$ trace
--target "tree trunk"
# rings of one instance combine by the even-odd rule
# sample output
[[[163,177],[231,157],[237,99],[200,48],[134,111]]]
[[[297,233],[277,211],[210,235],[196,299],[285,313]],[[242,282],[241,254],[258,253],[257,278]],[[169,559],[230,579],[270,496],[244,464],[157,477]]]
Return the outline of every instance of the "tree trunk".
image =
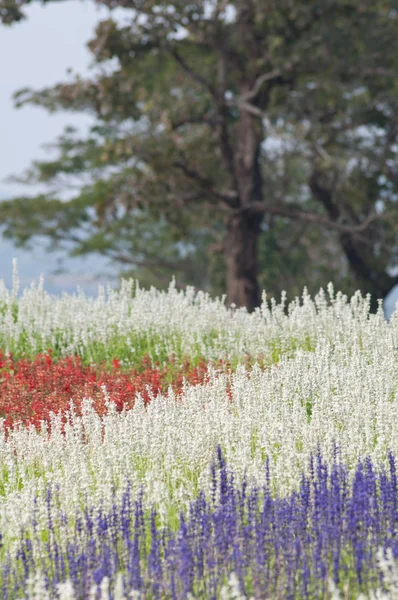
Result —
[[[234,158],[234,176],[238,189],[238,196],[237,209],[228,216],[226,221],[227,231],[224,247],[227,277],[227,296],[229,303],[233,303],[238,307],[245,306],[250,313],[260,304],[260,292],[258,282],[258,244],[263,216],[250,214],[250,204],[263,201],[262,180],[260,165],[260,153],[263,136],[262,126],[258,119],[242,109],[237,127],[236,151]]]
[[[258,216],[250,216],[246,213],[229,217],[228,224],[227,235],[225,241],[225,254],[227,270],[227,295],[229,303],[233,303],[238,307],[246,306],[247,310],[251,313],[260,303],[260,292],[258,282],[258,241],[260,233],[260,220]]]
[[[342,246],[350,266],[352,270],[362,283],[362,294],[371,293],[371,310],[376,312],[378,305],[378,299],[384,300],[389,293],[395,286],[398,282],[398,277],[391,276],[386,272],[375,271],[367,264],[363,258],[365,252],[361,252],[361,248],[359,244],[355,244],[353,238],[348,234],[341,234],[340,239]]]
[[[385,298],[398,282],[398,276],[392,277],[384,270],[377,270],[370,265],[366,260],[367,249],[351,234],[343,233],[339,235],[340,243],[352,271],[362,283],[362,288],[361,292],[364,294],[371,293],[371,310],[375,311],[378,305],[377,300]],[[339,206],[333,200],[332,192],[320,183],[319,178],[319,174],[315,171],[310,178],[309,185],[314,197],[326,208],[328,214],[332,220],[337,220],[341,214]],[[370,238],[370,231],[365,234]]]

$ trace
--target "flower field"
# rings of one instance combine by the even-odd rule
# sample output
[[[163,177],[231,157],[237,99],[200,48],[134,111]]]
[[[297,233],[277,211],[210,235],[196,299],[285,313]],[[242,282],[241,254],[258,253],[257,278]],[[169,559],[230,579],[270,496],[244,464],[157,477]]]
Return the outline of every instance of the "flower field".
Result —
[[[381,306],[377,314],[369,313],[369,300],[357,293],[351,300],[329,287],[312,299],[307,293],[288,304],[283,295],[280,304],[264,299],[255,313],[225,307],[225,298],[214,300],[192,289],[177,291],[172,281],[167,292],[141,290],[134,281],[123,281],[119,291],[100,288],[96,300],[79,293],[60,297],[47,295],[41,282],[19,292],[16,270],[12,291],[0,281],[0,597],[5,600],[104,600],[361,599],[398,598],[398,351],[398,310],[387,324]]]

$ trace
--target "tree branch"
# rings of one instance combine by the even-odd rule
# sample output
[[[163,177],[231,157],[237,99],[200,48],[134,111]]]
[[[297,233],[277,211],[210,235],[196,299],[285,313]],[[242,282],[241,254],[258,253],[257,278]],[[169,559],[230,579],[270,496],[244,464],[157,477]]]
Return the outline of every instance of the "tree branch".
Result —
[[[243,102],[247,102],[254,99],[260,91],[261,87],[265,82],[281,77],[282,73],[279,69],[275,69],[271,71],[263,74],[257,78],[251,90],[240,97]]]
[[[192,68],[179,53],[175,48],[169,48],[170,53],[176,61],[184,70],[188,74],[196,81],[201,85],[206,88],[214,99],[217,99],[217,92],[213,85],[198,73],[194,70]]]
[[[373,222],[381,217],[376,213],[372,213],[359,225],[345,225],[337,221],[333,221],[326,217],[317,214],[291,208],[287,205],[281,206],[268,206],[260,202],[253,203],[246,207],[232,211],[232,215],[239,215],[245,212],[255,215],[269,214],[294,219],[298,219],[328,227],[342,233],[360,233],[366,230],[372,222]]]
[[[176,168],[182,171],[188,178],[193,180],[200,185],[201,189],[214,198],[219,201],[220,200],[225,203],[228,207],[232,207],[236,204],[234,203],[235,193],[226,191],[224,192],[220,192],[214,189],[211,182],[197,171],[189,167],[184,163],[175,159],[172,164]]]
[[[208,118],[204,117],[192,117],[182,118],[176,121],[171,121],[171,127],[174,132],[184,125],[205,124],[212,128],[218,124],[219,124],[220,120],[218,116]]]
[[[244,100],[241,96],[237,98],[228,100],[227,105],[236,107],[262,119],[265,119],[267,116],[266,112]]]
[[[365,68],[359,71],[348,71],[348,75],[351,76],[355,75],[357,77],[358,75],[364,77],[386,77],[396,79],[398,78],[398,71],[394,71],[380,67],[375,67],[371,68]]]

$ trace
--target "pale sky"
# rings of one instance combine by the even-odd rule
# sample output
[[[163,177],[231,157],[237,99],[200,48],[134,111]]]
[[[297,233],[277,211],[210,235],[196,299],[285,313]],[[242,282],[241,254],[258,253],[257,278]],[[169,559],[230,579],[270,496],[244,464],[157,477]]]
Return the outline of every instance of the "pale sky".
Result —
[[[41,108],[28,106],[18,110],[13,107],[12,93],[24,87],[39,89],[68,79],[67,68],[83,76],[88,74],[91,57],[85,44],[93,37],[95,26],[101,19],[109,18],[110,11],[104,7],[98,7],[90,0],[69,0],[43,6],[36,2],[26,8],[27,20],[8,28],[0,24],[0,135],[0,200],[18,194],[38,193],[40,188],[31,188],[13,183],[7,183],[3,180],[12,174],[19,175],[36,159],[43,159],[53,156],[40,146],[54,141],[67,125],[73,125],[85,132],[93,121],[89,116],[70,113],[50,114]],[[56,270],[58,254],[49,254],[39,247],[33,252],[17,251],[11,243],[0,238],[0,279],[4,279],[7,285],[11,287],[12,275],[12,257],[18,257],[19,271],[22,286],[27,285],[44,273],[45,287],[49,292],[58,293],[63,289],[73,292],[78,284],[87,293],[95,295],[98,283],[109,282],[109,277],[103,276],[97,281],[94,276],[101,272],[110,273],[107,261],[100,257],[65,259],[64,265],[70,273],[51,277],[51,272]],[[385,303],[386,315],[390,315],[398,299],[398,285]],[[112,17],[122,21],[127,13],[121,9],[112,12]]]
[[[39,89],[68,79],[67,68],[72,68],[73,72],[87,76],[91,55],[85,45],[93,36],[96,24],[111,13],[104,7],[99,8],[93,2],[71,0],[45,6],[35,3],[26,9],[28,19],[11,27],[0,26],[0,56],[8,58],[0,62],[0,200],[18,194],[29,194],[41,191],[39,187],[32,188],[14,183],[7,183],[3,180],[10,175],[20,175],[36,159],[44,159],[53,155],[41,147],[44,143],[54,142],[56,137],[61,134],[65,126],[73,125],[85,132],[93,121],[88,115],[80,115],[72,113],[50,114],[38,107],[28,106],[15,110],[12,98],[13,92],[24,87]],[[47,254],[43,249],[43,242],[33,253],[14,249],[13,244],[0,238],[0,279],[4,279],[9,287],[12,280],[12,258],[17,256],[22,287],[37,279],[43,271],[45,279],[45,288],[54,293],[61,290],[74,291],[77,284],[87,293],[95,294],[99,283],[104,283],[110,279],[102,276],[98,282],[95,277],[97,273],[106,271],[107,261],[100,257],[65,259],[64,267],[68,269],[69,274],[54,276],[49,274],[57,268],[57,258],[65,253]]]
[[[71,124],[86,129],[92,121],[88,115],[79,115],[71,113],[55,114],[51,115],[41,108],[28,106],[18,110],[13,108],[12,93],[23,87],[38,89],[69,79],[66,72],[69,66],[77,73],[87,75],[91,57],[85,44],[92,36],[96,23],[110,12],[104,8],[100,9],[92,2],[73,1],[52,3],[45,6],[35,3],[26,8],[28,19],[10,27],[0,26],[0,55],[8,58],[0,63],[0,151],[1,155],[0,168],[0,193],[8,191],[8,185],[1,182],[5,177],[12,173],[20,173],[34,158],[46,158],[46,152],[39,147],[44,143],[53,141],[66,125]],[[19,191],[26,192],[26,187],[17,187]],[[13,183],[13,191],[17,188]]]

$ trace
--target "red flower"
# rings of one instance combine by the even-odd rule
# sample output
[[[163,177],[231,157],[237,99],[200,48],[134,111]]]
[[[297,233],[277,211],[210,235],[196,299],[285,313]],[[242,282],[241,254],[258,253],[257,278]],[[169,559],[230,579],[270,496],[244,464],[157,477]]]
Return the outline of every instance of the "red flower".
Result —
[[[15,422],[19,421],[39,427],[41,420],[49,421],[51,412],[64,412],[69,409],[70,399],[75,402],[77,414],[81,413],[82,397],[91,397],[96,411],[101,415],[107,412],[106,400],[101,386],[105,385],[111,400],[119,411],[133,407],[137,392],[141,393],[146,404],[150,402],[150,396],[167,392],[170,385],[178,395],[181,391],[184,378],[189,383],[195,385],[205,383],[209,380],[207,369],[209,364],[201,358],[196,366],[187,358],[179,365],[175,357],[171,357],[162,368],[158,362],[153,369],[150,357],[145,355],[141,363],[127,372],[120,369],[120,360],[115,358],[111,361],[113,369],[109,370],[105,365],[91,366],[83,365],[79,356],[73,356],[53,361],[51,348],[46,354],[37,356],[34,361],[23,359],[16,361],[10,354],[7,358],[0,350],[0,416],[6,419],[6,427],[12,427]],[[226,365],[217,361],[214,365],[226,367]]]

